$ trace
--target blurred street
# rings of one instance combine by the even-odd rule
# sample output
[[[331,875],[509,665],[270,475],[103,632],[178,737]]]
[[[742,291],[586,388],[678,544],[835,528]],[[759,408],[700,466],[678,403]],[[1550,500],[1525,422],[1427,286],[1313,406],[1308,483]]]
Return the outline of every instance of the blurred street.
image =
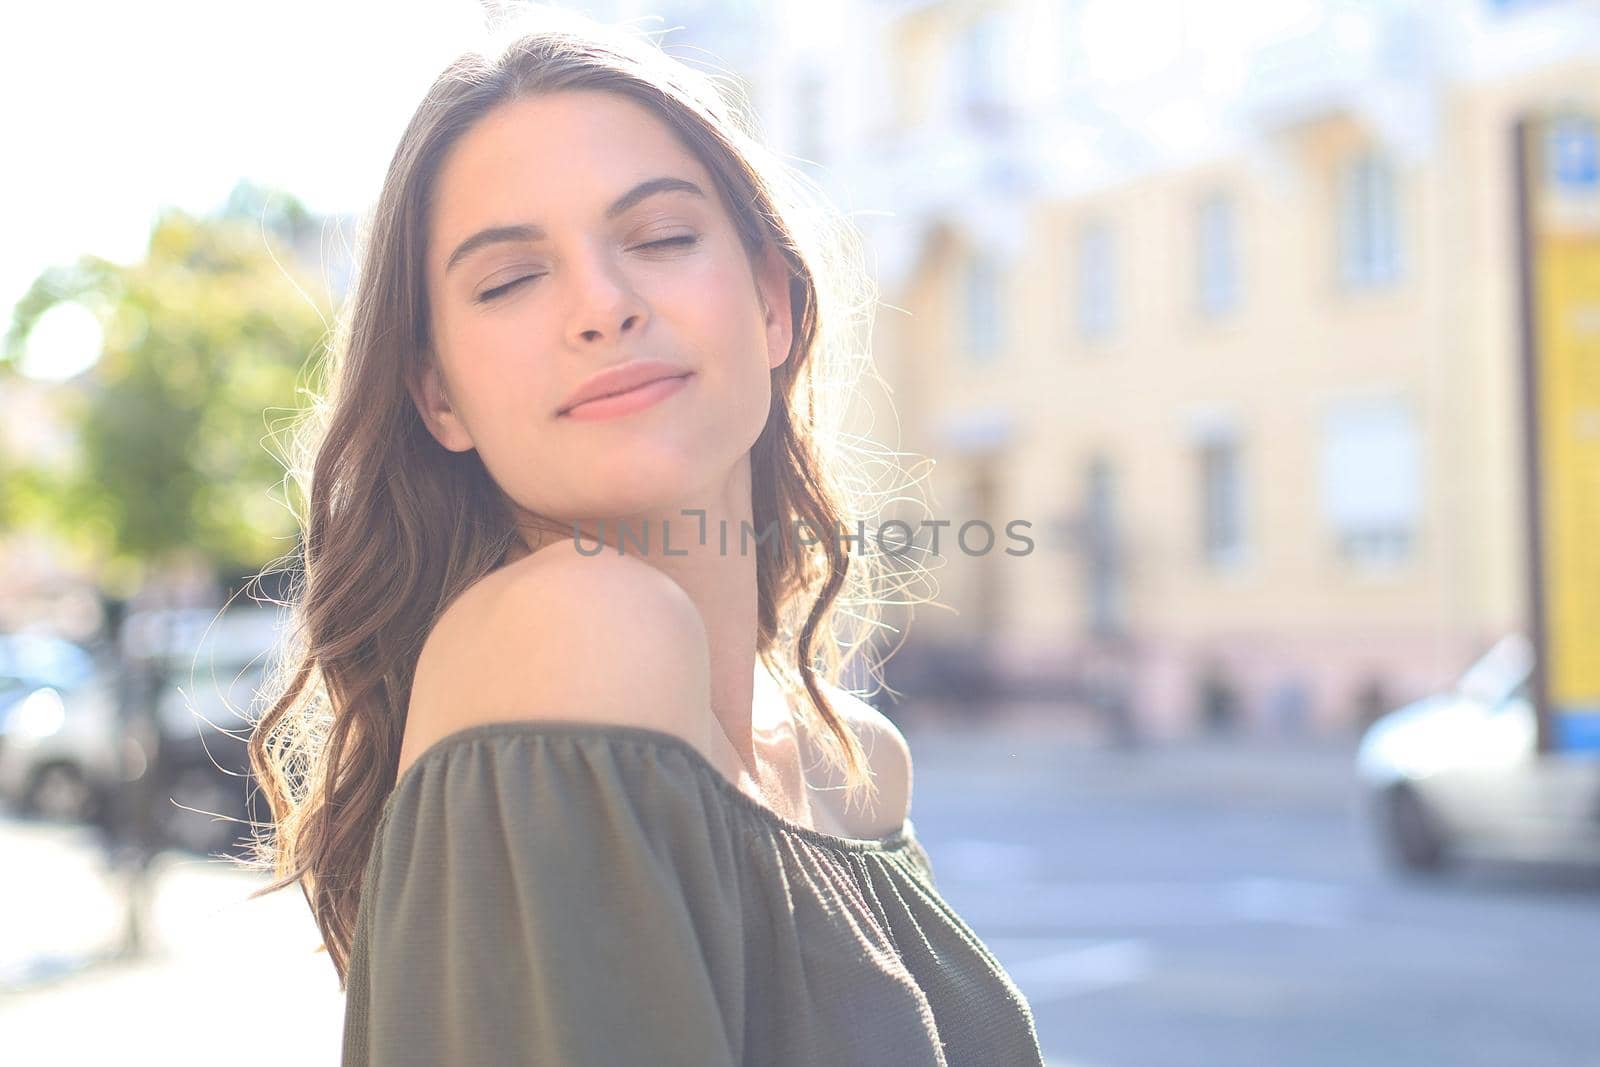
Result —
[[[130,5],[20,5],[9,62],[16,154],[0,295],[0,1064],[338,1062],[345,1004],[304,895],[214,857],[274,817],[329,880],[346,878],[376,814],[359,788],[397,758],[409,708],[499,669],[475,655],[421,671],[422,650],[449,604],[544,541],[545,519],[651,561],[701,612],[713,693],[741,693],[755,589],[765,678],[836,658],[849,691],[889,693],[914,755],[912,819],[943,897],[1003,962],[1030,1002],[1052,1067],[1600,1067],[1600,108],[1600,0],[821,0],[443,0],[393,18],[392,4]],[[633,649],[551,658],[626,673]],[[562,84],[619,89],[525,104]],[[433,645],[468,654],[474,622]],[[60,78],[63,54],[92,74]]]
[[[1600,943],[1600,872],[1472,864],[1434,883],[1392,876],[1354,812],[1351,755],[1341,747],[1205,742],[1132,753],[1069,748],[1014,730],[970,739],[907,733],[917,761],[912,811],[944,894],[996,953],[1031,1000],[1048,1063],[1062,1067],[1172,1067],[1294,1063],[1298,1065],[1600,1065],[1600,1032],[1592,986]]]
[[[1341,747],[1216,741],[1122,753],[1066,744],[1056,733],[1017,724],[981,736],[944,727],[906,728],[916,761],[913,816],[944,895],[1000,957],[1033,1004],[1048,1063],[1061,1067],[1305,1064],[1600,1065],[1600,1036],[1591,985],[1600,938],[1600,873],[1474,865],[1430,883],[1391,876],[1354,815],[1351,754]],[[297,891],[247,902],[257,878],[175,853],[163,855],[150,911],[154,953],[148,960],[81,965],[118,939],[122,907],[88,832],[9,819],[0,822],[0,849],[8,856],[0,1008],[10,1063],[75,1063],[136,1054],[174,1063],[281,1063],[280,1045],[252,1039],[266,1011],[300,1063],[336,1063],[342,1005],[330,965],[310,950],[319,939]]]

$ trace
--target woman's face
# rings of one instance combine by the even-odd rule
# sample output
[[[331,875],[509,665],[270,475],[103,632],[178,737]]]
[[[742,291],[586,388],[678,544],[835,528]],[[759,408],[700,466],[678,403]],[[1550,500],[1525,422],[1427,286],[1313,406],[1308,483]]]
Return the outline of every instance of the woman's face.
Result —
[[[771,401],[770,371],[786,359],[792,336],[787,273],[781,257],[769,246],[755,273],[708,171],[650,111],[628,99],[603,92],[569,91],[510,102],[487,114],[452,147],[438,176],[429,225],[426,271],[436,363],[426,371],[416,403],[435,439],[453,452],[475,448],[495,482],[525,511],[562,522],[657,515],[674,519],[677,507],[733,507],[748,491],[748,452],[766,422]],[[596,419],[562,411],[574,390],[597,372],[638,360],[661,361],[689,375],[680,386],[639,410]],[[511,239],[480,239],[500,227],[518,229]],[[640,190],[660,178],[672,180],[665,189]]]

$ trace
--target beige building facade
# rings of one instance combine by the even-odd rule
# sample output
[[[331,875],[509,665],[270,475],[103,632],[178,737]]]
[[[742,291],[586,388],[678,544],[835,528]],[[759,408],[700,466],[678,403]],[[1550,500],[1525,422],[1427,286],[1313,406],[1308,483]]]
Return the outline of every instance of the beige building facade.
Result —
[[[1346,733],[1375,713],[1446,685],[1503,633],[1527,627],[1526,516],[1512,125],[1521,114],[1559,110],[1600,117],[1600,54],[1472,79],[1438,76],[1421,98],[1427,117],[1420,127],[1399,127],[1362,91],[1331,85],[1287,103],[1270,97],[1244,112],[1250,133],[1207,159],[1151,169],[1069,195],[1030,198],[1016,254],[996,254],[981,226],[929,214],[900,283],[884,291],[874,347],[893,391],[902,447],[937,461],[928,484],[931,515],[951,522],[933,572],[943,610],[918,609],[910,640],[976,650],[1009,682],[1071,683],[1098,662],[1125,679],[1132,711],[1146,735],[1181,736],[1203,726],[1219,685],[1233,695],[1224,710],[1246,730]],[[954,527],[982,518],[1000,534],[995,550],[972,554],[949,542]],[[1029,521],[1032,552],[1007,555],[1006,524]],[[922,55],[937,50],[921,32],[904,36]]]

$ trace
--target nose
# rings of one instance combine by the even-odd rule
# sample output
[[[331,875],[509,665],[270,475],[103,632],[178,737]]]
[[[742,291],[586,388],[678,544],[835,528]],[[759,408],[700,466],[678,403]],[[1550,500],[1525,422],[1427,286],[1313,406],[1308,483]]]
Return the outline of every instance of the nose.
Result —
[[[576,349],[592,348],[609,340],[614,344],[639,332],[647,316],[644,302],[618,261],[603,250],[576,259],[570,274],[572,309],[568,327],[568,341]]]

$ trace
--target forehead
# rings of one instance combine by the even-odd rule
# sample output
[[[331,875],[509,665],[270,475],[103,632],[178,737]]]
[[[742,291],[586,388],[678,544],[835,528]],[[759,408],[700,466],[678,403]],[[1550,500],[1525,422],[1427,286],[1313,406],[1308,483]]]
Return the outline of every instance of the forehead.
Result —
[[[567,91],[500,104],[476,123],[452,146],[441,166],[433,196],[432,221],[435,248],[482,225],[525,221],[550,228],[575,211],[599,215],[617,195],[644,179],[664,175],[689,178],[711,193],[710,174],[661,119],[642,105],[614,94],[591,91]]]

